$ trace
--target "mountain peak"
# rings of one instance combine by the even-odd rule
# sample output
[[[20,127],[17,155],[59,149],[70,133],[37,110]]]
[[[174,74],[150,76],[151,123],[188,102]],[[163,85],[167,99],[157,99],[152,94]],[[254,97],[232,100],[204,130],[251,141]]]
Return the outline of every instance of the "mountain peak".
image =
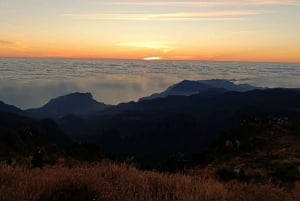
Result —
[[[231,91],[244,92],[256,89],[258,89],[259,88],[246,84],[236,84],[230,81],[231,80],[219,79],[212,79],[210,80],[184,80],[167,88],[166,90],[160,93],[153,94],[147,97],[142,98],[139,100],[147,100],[162,97],[166,97],[170,95],[190,95],[200,93],[205,93],[211,90],[218,91],[223,94],[226,91]],[[222,90],[219,89],[224,89]]]
[[[58,97],[50,100],[47,104],[40,108],[27,110],[27,113],[31,116],[41,118],[48,117],[55,118],[59,118],[68,115],[84,115],[89,113],[106,109],[108,106],[103,103],[98,102],[94,100],[91,93],[84,93],[76,92],[74,93],[73,93]]]
[[[49,107],[53,105],[54,104],[62,104],[63,102],[67,102],[69,101],[73,103],[77,101],[89,101],[96,102],[93,98],[91,93],[87,92],[88,93],[75,92],[73,93],[62,96],[60,96],[56,98],[51,99],[45,106],[45,107]]]
[[[212,80],[207,80],[197,81],[208,85],[210,85],[212,87],[219,88],[223,88],[229,91],[235,91],[244,92],[256,89],[260,89],[259,88],[248,84],[236,84],[233,82],[229,80],[223,79],[210,79]]]
[[[93,98],[91,93],[89,92],[81,93],[83,92],[75,92],[73,93],[72,93],[65,95],[57,97],[57,98],[66,97],[84,97],[92,99]]]

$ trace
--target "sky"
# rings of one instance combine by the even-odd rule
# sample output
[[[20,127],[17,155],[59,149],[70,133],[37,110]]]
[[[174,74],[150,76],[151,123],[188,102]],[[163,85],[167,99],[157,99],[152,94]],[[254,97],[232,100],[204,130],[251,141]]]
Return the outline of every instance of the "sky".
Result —
[[[300,62],[300,0],[229,0],[181,1],[113,0],[108,1],[100,0],[0,0],[0,57],[24,57],[103,58],[138,59],[154,60],[159,59],[173,60],[250,61]]]

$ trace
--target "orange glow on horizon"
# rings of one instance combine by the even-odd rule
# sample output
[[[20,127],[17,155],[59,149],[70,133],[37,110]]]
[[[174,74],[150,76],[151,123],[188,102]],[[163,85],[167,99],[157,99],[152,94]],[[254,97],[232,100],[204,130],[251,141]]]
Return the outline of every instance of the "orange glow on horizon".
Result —
[[[147,0],[131,1],[113,0],[109,2],[103,1],[62,1],[44,0],[42,4],[37,4],[35,0],[25,1],[5,1],[0,7],[0,17],[5,20],[0,21],[1,32],[0,37],[0,57],[57,58],[135,59],[139,60],[150,57],[159,57],[165,60],[187,60],[220,61],[279,62],[300,63],[300,28],[299,24],[300,16],[300,0],[246,0],[242,1],[232,0],[199,1],[195,0],[185,1],[151,1]]]
[[[148,60],[146,61],[155,60],[162,60],[162,58],[160,57],[155,56],[157,57],[146,57],[142,59],[144,60]]]
[[[0,57],[7,58],[60,58],[83,59],[125,59],[140,60],[142,57],[142,60],[164,60],[166,61],[170,60],[176,61],[185,61],[183,60],[190,61],[226,61],[249,62],[269,62],[296,63],[300,63],[299,57],[294,57],[289,58],[281,57],[264,57],[257,55],[250,56],[244,57],[235,56],[229,57],[220,57],[198,56],[194,55],[186,56],[164,56],[163,59],[160,57],[143,57],[143,55],[127,55],[107,54],[101,55],[97,54],[79,53],[73,53],[63,54],[65,53],[51,52],[53,53],[25,54],[1,54],[0,52]]]
[[[283,50],[275,52],[264,50],[246,52],[237,50],[231,47],[221,48],[215,45],[209,48],[197,47],[197,45],[184,47],[173,47],[160,46],[156,44],[151,46],[149,44],[135,45],[134,47],[122,45],[120,46],[112,46],[108,44],[102,44],[96,45],[91,43],[86,45],[78,44],[63,44],[59,46],[56,44],[51,46],[35,44],[26,48],[0,48],[0,57],[12,57],[35,58],[77,58],[90,59],[111,59],[158,60],[188,60],[211,61],[230,61],[263,62],[277,62],[300,63],[300,56],[296,49],[293,51],[285,51]],[[149,56],[151,55],[160,55],[158,56]]]

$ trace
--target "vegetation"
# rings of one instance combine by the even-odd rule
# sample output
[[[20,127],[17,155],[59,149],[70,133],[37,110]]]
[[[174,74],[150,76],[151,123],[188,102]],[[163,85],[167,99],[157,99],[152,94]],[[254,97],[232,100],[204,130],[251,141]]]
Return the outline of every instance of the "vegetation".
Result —
[[[20,167],[13,168],[2,165],[0,168],[0,201],[14,201],[18,200],[35,201],[67,201],[71,200],[86,201],[90,200],[93,201],[160,201],[217,201],[235,200],[246,201],[258,200],[273,201],[297,201],[300,197],[300,181],[286,187],[280,187],[270,183],[259,184],[247,183],[242,183],[236,180],[228,182],[220,182],[210,177],[188,176],[177,174],[166,174],[147,171],[141,171],[125,164],[119,164],[105,163],[90,165],[80,165],[71,167],[67,167],[62,163],[55,166],[49,166],[42,169],[28,169]]]
[[[271,118],[257,118],[249,120],[245,120],[239,127],[230,130],[220,136],[220,137],[207,152],[198,157],[194,162],[196,164],[192,171],[195,174],[200,175],[209,173],[212,174],[216,174],[221,180],[230,180],[234,178],[233,169],[236,168],[243,170],[243,175],[239,178],[245,181],[249,180],[257,182],[264,182],[271,179],[273,182],[280,183],[292,183],[300,180],[300,174],[299,170],[300,164],[300,146],[299,123],[295,122],[291,123],[286,117],[273,117]],[[235,144],[235,140],[240,142],[238,149]],[[231,146],[225,144],[229,141]]]
[[[225,109],[219,109],[212,113],[209,121],[204,120],[211,110],[195,110],[192,106],[187,110],[182,111],[169,108],[172,112],[156,110],[152,113],[152,106],[147,105],[149,111],[125,112],[111,118],[109,124],[104,120],[98,125],[98,121],[92,121],[99,126],[106,135],[99,135],[103,141],[99,144],[93,144],[85,140],[74,142],[67,137],[55,121],[49,119],[39,120],[8,113],[0,113],[0,201],[67,201],[71,200],[114,201],[161,201],[194,201],[199,200],[208,201],[212,200],[229,201],[235,200],[240,201],[260,200],[277,201],[300,201],[300,124],[299,101],[292,103],[288,102],[284,108],[258,106],[244,107],[236,107],[240,99],[248,101],[247,97],[241,96],[237,101],[227,108],[226,102],[231,102],[231,93],[224,98]],[[168,99],[188,99],[198,105],[198,95],[189,97],[170,97],[166,99],[159,99],[155,107]],[[74,125],[86,124],[72,117],[71,132],[77,129]],[[85,137],[91,134],[83,126],[80,131],[86,133]],[[224,102],[215,102],[217,107]],[[206,99],[208,106],[212,102]],[[288,108],[296,104],[297,108]],[[211,120],[220,116],[220,120]],[[225,125],[222,129],[216,125]],[[102,127],[106,122],[109,127]],[[267,95],[266,104],[270,102]],[[183,102],[178,101],[179,107]],[[136,104],[145,104],[146,101]],[[92,138],[94,142],[100,142]],[[232,94],[237,96],[241,94]]]

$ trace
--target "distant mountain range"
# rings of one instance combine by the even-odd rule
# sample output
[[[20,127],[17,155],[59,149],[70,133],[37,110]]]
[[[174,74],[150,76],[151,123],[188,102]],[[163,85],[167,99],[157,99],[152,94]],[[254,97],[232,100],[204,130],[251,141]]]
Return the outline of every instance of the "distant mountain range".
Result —
[[[51,100],[46,104],[40,108],[36,108],[28,109],[23,111],[17,107],[6,104],[0,101],[0,112],[9,112],[41,119],[46,118],[56,119],[61,118],[68,115],[74,115],[79,116],[86,115],[94,113],[102,113],[109,109],[109,113],[112,113],[112,111],[117,111],[117,112],[130,109],[134,109],[135,105],[131,102],[127,103],[123,103],[116,106],[107,105],[103,103],[94,100],[91,93],[81,93],[77,92],[67,95],[58,97]],[[195,81],[185,80],[169,87],[164,91],[160,93],[153,94],[147,97],[141,98],[139,101],[149,100],[159,98],[164,98],[168,96],[187,96],[195,94],[206,96],[210,96],[223,93],[231,91],[243,92],[261,88],[256,87],[246,84],[234,84],[233,82],[226,80],[215,79],[213,80],[209,80]]]
[[[219,89],[221,91],[222,88],[223,92],[228,91],[232,91],[243,92],[252,90],[256,89],[260,89],[259,87],[255,87],[247,84],[234,84],[233,82],[226,80],[216,79],[212,79],[214,80],[206,80],[196,81],[184,80],[176,84],[171,86],[164,91],[160,93],[156,93],[151,95],[147,97],[141,98],[140,101],[166,97],[172,95],[190,95],[200,93],[206,93],[207,91]]]

